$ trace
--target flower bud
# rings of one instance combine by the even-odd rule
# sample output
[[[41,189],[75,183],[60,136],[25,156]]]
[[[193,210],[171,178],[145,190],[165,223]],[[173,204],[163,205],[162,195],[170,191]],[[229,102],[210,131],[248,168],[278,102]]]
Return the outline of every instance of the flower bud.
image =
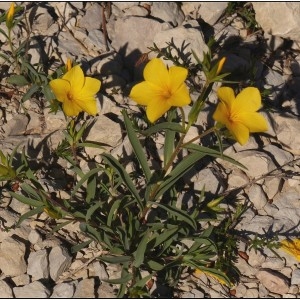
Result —
[[[13,25],[13,21],[15,10],[15,6],[14,2],[12,2],[10,7],[7,13],[6,18],[6,25],[9,30],[12,29]]]

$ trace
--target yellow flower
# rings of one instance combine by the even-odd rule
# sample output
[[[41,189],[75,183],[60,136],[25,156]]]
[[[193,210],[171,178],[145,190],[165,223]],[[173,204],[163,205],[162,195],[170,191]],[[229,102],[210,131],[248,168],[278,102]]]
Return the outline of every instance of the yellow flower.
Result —
[[[12,2],[9,9],[7,13],[6,20],[6,24],[9,29],[11,29],[13,25],[13,19],[15,11],[15,4]]]
[[[72,67],[72,60],[69,58],[67,58],[66,64],[65,68],[66,66],[66,71],[70,71]]]
[[[300,261],[300,239],[288,240],[287,239],[282,241],[281,242],[281,249],[290,254],[293,255],[296,259]]]
[[[94,115],[97,113],[97,106],[95,96],[100,89],[101,83],[98,79],[96,79],[89,77],[85,77],[83,72],[80,66],[77,65],[72,68],[60,79],[55,79],[49,82],[50,86],[56,97],[58,101],[62,102],[62,106],[64,113],[68,116],[77,116],[81,111],[85,111],[89,114]]]
[[[221,123],[226,126],[236,140],[242,145],[244,145],[248,141],[250,132],[262,132],[268,130],[267,122],[263,116],[256,111],[261,107],[261,96],[259,90],[253,87],[248,87],[243,90],[235,97],[233,89],[228,87],[220,87],[217,92],[219,98],[221,102],[218,105],[213,115],[214,120]]]
[[[133,87],[129,96],[138,104],[147,106],[146,113],[149,121],[153,123],[158,119],[172,107],[181,107],[187,105],[191,102],[188,89],[184,82],[187,76],[188,72],[184,67],[173,66],[168,69],[160,59],[154,57],[146,66],[143,73],[145,81],[138,84]]]
[[[216,73],[216,75],[219,75],[222,70],[224,64],[226,60],[226,57],[223,57],[218,63],[218,67]]]

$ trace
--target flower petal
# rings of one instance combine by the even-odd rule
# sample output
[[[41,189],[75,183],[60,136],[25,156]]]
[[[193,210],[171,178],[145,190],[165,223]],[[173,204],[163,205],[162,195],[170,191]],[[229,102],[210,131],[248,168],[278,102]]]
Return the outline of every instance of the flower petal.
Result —
[[[169,105],[174,106],[181,107],[190,104],[191,100],[187,86],[184,84],[182,84],[172,96],[167,100],[169,104]]]
[[[227,123],[226,126],[228,129],[232,134],[237,141],[242,145],[246,144],[249,138],[249,130],[244,124],[237,122],[233,123]]]
[[[219,98],[221,102],[222,102],[229,108],[230,108],[235,99],[235,97],[233,89],[229,87],[220,87],[217,91],[218,98]]]
[[[54,79],[49,82],[49,84],[55,96],[58,101],[63,102],[68,101],[68,94],[70,91],[71,87],[69,81],[62,79]]]
[[[265,118],[260,114],[255,112],[253,113],[241,113],[238,118],[240,123],[242,123],[248,128],[250,132],[260,132],[267,131],[268,129],[268,124]]]
[[[225,124],[229,123],[228,114],[228,109],[226,105],[222,102],[220,102],[217,106],[217,107],[213,115],[213,119],[218,122],[219,122],[224,125],[227,125]]]
[[[129,97],[130,97],[136,102],[141,105],[148,105],[150,101],[155,98],[160,97],[161,100],[161,90],[156,86],[146,81],[143,81],[143,82],[136,84],[131,90]]]
[[[90,96],[88,97],[77,99],[75,98],[74,102],[75,102],[77,106],[81,108],[81,110],[85,111],[86,112],[91,115],[96,115],[98,112],[96,98],[95,100],[94,96]]]
[[[80,97],[92,96],[96,95],[99,91],[101,86],[101,84],[100,80],[93,78],[89,77],[85,77],[85,80],[84,85],[80,92]]]
[[[244,112],[256,112],[260,107],[261,109],[261,95],[258,89],[254,87],[248,87],[244,89],[236,96],[236,100],[234,103],[234,111],[237,111],[241,113]]]
[[[146,112],[149,121],[153,123],[158,119],[172,107],[170,106],[166,100],[163,100],[163,101],[158,98],[155,98],[148,104]]]
[[[145,67],[143,73],[145,81],[147,81],[163,89],[168,89],[170,80],[169,77],[169,73],[166,67],[162,61],[162,60],[158,58],[155,58],[149,61]]]
[[[173,66],[169,68],[170,87],[171,92],[174,93],[179,89],[186,79],[188,74],[188,72],[186,68],[175,66]]]
[[[61,78],[67,80],[70,82],[70,83],[72,91],[72,94],[79,94],[84,85],[85,81],[84,73],[79,65],[76,65]]]
[[[63,102],[62,108],[64,112],[67,116],[77,116],[82,110],[82,109],[75,101],[71,101],[67,100],[68,101]]]

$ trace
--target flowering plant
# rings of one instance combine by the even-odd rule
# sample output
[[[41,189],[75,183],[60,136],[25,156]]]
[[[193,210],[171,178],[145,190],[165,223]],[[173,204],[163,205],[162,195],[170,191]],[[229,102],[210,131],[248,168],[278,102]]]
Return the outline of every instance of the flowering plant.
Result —
[[[55,231],[72,222],[79,222],[81,231],[89,238],[71,249],[75,252],[86,247],[93,241],[99,243],[105,253],[98,258],[101,262],[120,264],[122,268],[121,277],[107,282],[119,285],[119,296],[138,297],[148,295],[151,283],[163,281],[170,287],[176,286],[184,272],[195,274],[202,272],[228,286],[233,282],[237,273],[233,261],[236,241],[230,231],[230,222],[234,223],[242,215],[239,209],[230,220],[222,206],[223,197],[216,195],[209,199],[204,189],[200,191],[192,190],[192,201],[184,201],[189,192],[185,179],[194,166],[205,159],[223,159],[242,167],[238,162],[222,153],[222,134],[226,128],[235,140],[244,145],[252,132],[262,132],[267,130],[267,123],[258,110],[261,106],[261,98],[258,88],[247,87],[235,96],[232,88],[224,86],[217,89],[219,101],[212,118],[218,123],[191,136],[192,129],[197,129],[197,121],[214,83],[223,81],[225,75],[222,70],[226,57],[213,62],[210,51],[200,60],[196,57],[197,64],[192,67],[205,75],[205,81],[197,99],[192,100],[189,90],[192,85],[189,66],[178,63],[168,68],[160,57],[154,58],[147,63],[143,72],[144,80],[131,87],[129,97],[144,109],[147,118],[142,119],[126,110],[122,111],[124,127],[133,151],[131,156],[132,166],[122,164],[121,156],[117,158],[106,150],[101,155],[101,160],[89,161],[89,169],[82,170],[80,164],[84,159],[84,152],[87,147],[105,149],[103,141],[86,141],[86,132],[92,124],[86,116],[98,114],[96,95],[102,86],[100,80],[85,75],[80,65],[72,66],[69,59],[66,66],[45,79],[42,90],[47,92],[47,98],[53,111],[62,110],[68,122],[64,137],[52,155],[67,161],[69,170],[73,175],[67,196],[63,197],[58,193],[51,194],[31,169],[25,151],[21,155],[21,164],[17,169],[12,166],[14,154],[6,156],[0,151],[0,179],[20,184],[21,192],[10,191],[11,196],[35,208],[21,216],[19,223],[36,214],[45,213],[58,222]],[[203,145],[203,137],[211,136],[209,147]],[[12,10],[7,15],[7,23],[11,22]],[[162,148],[157,143],[158,137],[163,139]],[[230,221],[222,222],[226,217]]]

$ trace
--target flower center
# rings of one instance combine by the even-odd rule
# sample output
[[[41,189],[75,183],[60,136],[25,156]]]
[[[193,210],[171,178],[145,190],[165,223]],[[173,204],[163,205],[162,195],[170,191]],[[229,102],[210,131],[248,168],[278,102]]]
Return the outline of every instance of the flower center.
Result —
[[[67,93],[68,100],[72,102],[74,99],[73,98],[73,94],[70,92]]]
[[[171,91],[169,89],[165,89],[162,94],[162,97],[165,99],[163,100],[168,100],[172,95]]]

